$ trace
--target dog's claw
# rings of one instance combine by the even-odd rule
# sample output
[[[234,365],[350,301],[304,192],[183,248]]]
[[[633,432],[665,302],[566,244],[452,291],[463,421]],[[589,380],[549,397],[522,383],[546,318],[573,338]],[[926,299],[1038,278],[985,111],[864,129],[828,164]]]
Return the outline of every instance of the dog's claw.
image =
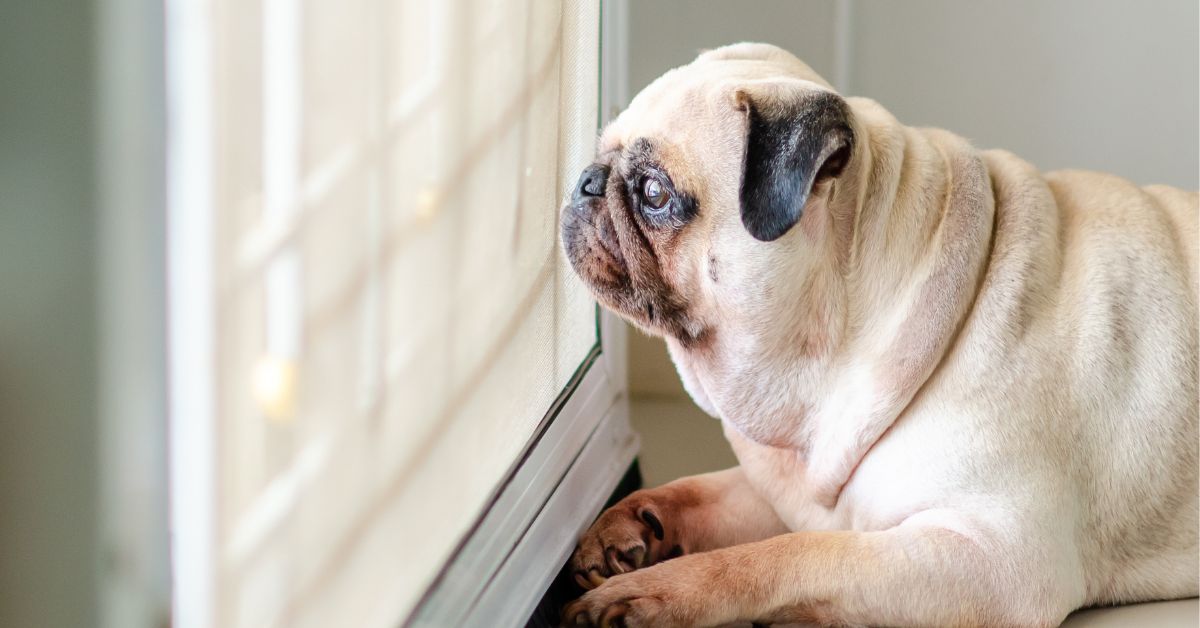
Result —
[[[626,573],[630,571],[622,562],[620,558],[620,553],[617,549],[609,547],[605,552],[605,557],[609,568],[614,575]]]
[[[625,615],[630,608],[625,604],[618,604],[608,608],[603,614],[600,621],[601,628],[624,628],[625,624]]]
[[[574,579],[577,584],[585,590],[589,590],[594,587],[587,579],[584,573],[580,571],[574,572]]]
[[[658,518],[651,511],[644,509],[639,514],[640,518],[650,527],[655,537],[660,541],[664,539],[665,535],[664,527]]]
[[[587,574],[587,579],[591,582],[593,586],[599,586],[608,580],[596,569],[590,569]]]
[[[572,626],[588,626],[590,621],[580,600],[576,600],[563,608],[562,613],[561,626],[565,628]]]

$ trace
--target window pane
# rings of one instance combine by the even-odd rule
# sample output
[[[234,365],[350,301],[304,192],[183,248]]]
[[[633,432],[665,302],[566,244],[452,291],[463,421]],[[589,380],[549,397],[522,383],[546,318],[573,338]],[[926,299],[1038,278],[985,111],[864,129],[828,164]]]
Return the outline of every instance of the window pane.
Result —
[[[211,80],[213,97],[215,356],[215,620],[220,626],[389,624],[411,607],[477,517],[563,387],[598,342],[593,302],[569,272],[557,241],[557,209],[594,149],[598,77],[598,9],[590,2],[371,0],[197,0],[211,11],[212,77],[180,77],[173,80]]]

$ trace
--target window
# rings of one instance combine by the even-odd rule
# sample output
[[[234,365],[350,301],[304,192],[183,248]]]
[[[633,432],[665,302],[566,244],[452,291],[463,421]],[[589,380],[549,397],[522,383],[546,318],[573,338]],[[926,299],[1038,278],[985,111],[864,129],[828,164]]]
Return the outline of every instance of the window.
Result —
[[[370,0],[172,0],[168,2],[169,90],[169,268],[173,534],[176,614],[183,626],[392,626],[418,608],[438,610],[428,596],[483,528],[490,535],[483,551],[497,570],[508,548],[525,534],[570,465],[601,431],[626,454],[610,459],[627,465],[635,445],[625,429],[602,426],[622,394],[621,371],[607,362],[595,305],[568,269],[557,240],[557,209],[594,151],[599,99],[599,10],[591,2]],[[524,497],[504,490],[519,473]]]

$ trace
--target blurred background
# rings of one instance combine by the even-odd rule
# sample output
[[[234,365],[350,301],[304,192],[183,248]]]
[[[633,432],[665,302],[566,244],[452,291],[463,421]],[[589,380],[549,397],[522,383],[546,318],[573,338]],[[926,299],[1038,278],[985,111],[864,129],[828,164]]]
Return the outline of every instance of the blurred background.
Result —
[[[307,574],[380,574],[370,591],[397,589],[393,599],[369,609],[378,625],[394,625],[411,613],[475,520],[519,468],[547,421],[590,364],[603,364],[603,405],[576,413],[592,432],[560,435],[575,453],[607,434],[620,456],[632,455],[625,416],[640,436],[640,460],[647,485],[735,464],[718,425],[687,400],[661,342],[601,320],[554,254],[555,212],[602,123],[654,78],[707,48],[745,40],[772,42],[797,54],[841,91],[876,99],[906,124],[945,127],[983,146],[1009,149],[1043,169],[1084,168],[1113,172],[1138,182],[1198,188],[1200,16],[1195,0],[987,0],[836,0],[524,2],[105,0],[6,0],[0,11],[0,427],[0,626],[304,625],[306,603],[333,612],[358,600]],[[290,240],[287,216],[311,170],[337,161],[343,138],[363,139],[369,158],[348,162],[349,185],[314,204],[313,216],[339,216]],[[469,179],[516,209],[497,219],[467,199],[442,194],[463,162],[486,174]],[[425,77],[449,77],[409,136],[386,136],[389,111],[404,119]],[[463,263],[481,240],[454,239],[454,225],[476,219],[481,234],[504,233],[503,263]],[[403,472],[454,433],[464,434],[474,458]],[[568,527],[585,525],[625,471],[623,457],[587,495]],[[405,294],[456,295],[512,286],[477,309],[448,297],[431,305]],[[290,511],[276,474],[315,482]],[[364,277],[332,311],[314,297],[360,275]],[[245,264],[268,271],[247,283],[215,281]],[[569,547],[545,537],[546,569],[554,569]],[[332,430],[345,435],[344,449],[305,448]],[[407,253],[382,260],[392,226]],[[413,528],[429,536],[397,543],[386,531]],[[438,515],[411,503],[461,504]],[[488,135],[493,117],[519,132]],[[416,340],[478,338],[427,347]],[[179,616],[180,591],[196,612]],[[435,285],[427,270],[448,269]]]

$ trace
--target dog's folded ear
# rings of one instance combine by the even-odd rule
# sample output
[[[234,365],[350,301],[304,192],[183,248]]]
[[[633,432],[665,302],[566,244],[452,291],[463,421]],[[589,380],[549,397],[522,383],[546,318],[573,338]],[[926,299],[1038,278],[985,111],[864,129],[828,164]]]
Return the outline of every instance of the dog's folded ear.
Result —
[[[836,94],[807,85],[773,82],[758,84],[737,89],[734,94],[736,106],[745,113],[747,120],[746,140],[740,195],[742,221],[749,233],[759,241],[774,241],[786,233],[799,221],[813,188],[827,179],[839,176],[850,159],[855,141],[846,102]]]

